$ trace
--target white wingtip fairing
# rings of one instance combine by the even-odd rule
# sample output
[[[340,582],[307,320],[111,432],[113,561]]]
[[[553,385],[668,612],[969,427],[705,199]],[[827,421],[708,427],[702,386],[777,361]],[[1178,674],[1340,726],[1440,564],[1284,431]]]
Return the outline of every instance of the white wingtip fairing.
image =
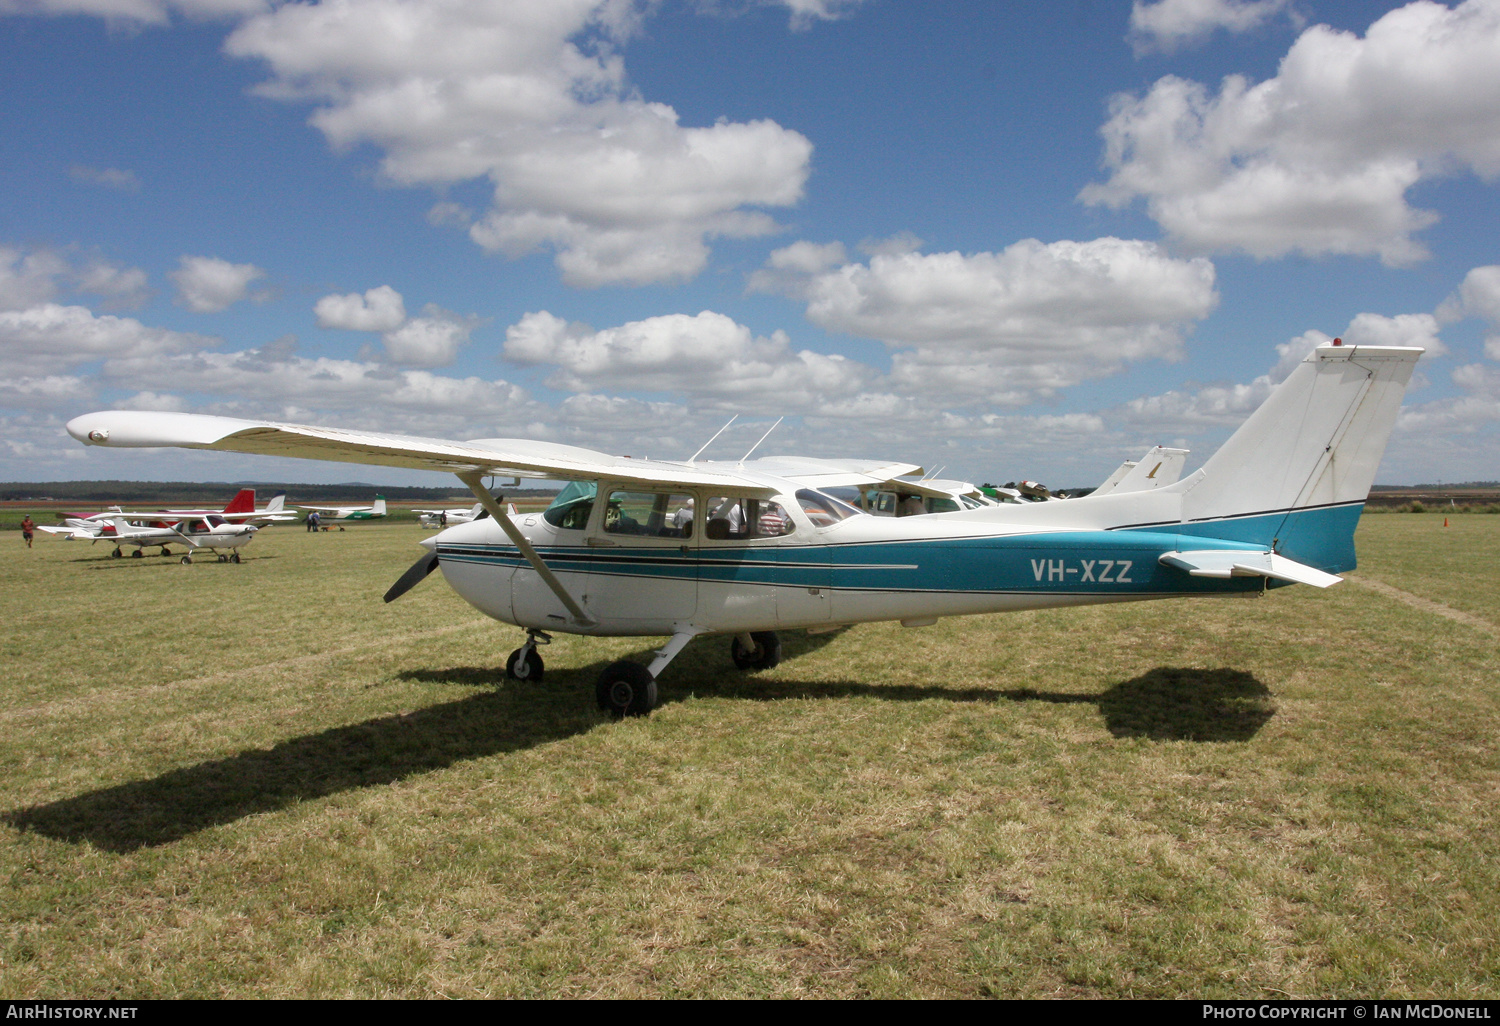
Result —
[[[116,448],[129,447],[207,447],[235,432],[256,427],[256,422],[222,417],[162,412],[122,411],[104,411],[79,416],[69,421],[65,427],[70,435],[83,444]]]

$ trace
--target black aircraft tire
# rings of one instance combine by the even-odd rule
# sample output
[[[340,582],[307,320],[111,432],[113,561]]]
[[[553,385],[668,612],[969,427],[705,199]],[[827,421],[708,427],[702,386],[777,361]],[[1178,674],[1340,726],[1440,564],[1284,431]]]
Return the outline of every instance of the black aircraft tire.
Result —
[[[543,679],[544,671],[544,664],[540,655],[533,649],[527,653],[524,662],[521,658],[523,649],[518,649],[509,656],[506,666],[506,674],[509,679],[521,681],[539,682]]]
[[[241,557],[239,553],[235,552],[229,557],[231,562],[238,564],[241,562]]]
[[[143,558],[143,549],[137,548],[132,554],[132,558]]]
[[[750,637],[755,643],[755,648],[748,651],[743,647],[738,636],[731,639],[731,656],[737,668],[744,670],[762,670],[774,668],[781,660],[781,645],[778,634],[773,631],[751,633]]]
[[[610,713],[617,719],[627,716],[647,716],[655,706],[657,699],[657,688],[655,679],[643,665],[628,661],[618,661],[609,665],[601,674],[596,685],[596,696],[600,709]]]
[[[183,555],[180,560],[181,565],[191,565],[193,561],[191,555]]]

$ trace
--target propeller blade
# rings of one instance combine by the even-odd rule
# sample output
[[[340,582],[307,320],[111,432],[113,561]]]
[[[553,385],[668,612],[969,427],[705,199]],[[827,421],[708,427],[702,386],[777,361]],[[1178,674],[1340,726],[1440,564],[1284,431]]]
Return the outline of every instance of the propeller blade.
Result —
[[[429,552],[422,557],[407,570],[391,587],[384,596],[384,602],[390,603],[419,583],[434,570],[438,567],[439,559],[437,552]]]

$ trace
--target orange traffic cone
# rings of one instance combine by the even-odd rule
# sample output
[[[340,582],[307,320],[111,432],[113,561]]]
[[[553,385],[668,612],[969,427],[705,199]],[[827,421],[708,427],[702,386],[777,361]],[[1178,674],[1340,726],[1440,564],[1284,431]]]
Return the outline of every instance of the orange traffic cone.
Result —
[[[1445,517],[1444,524],[1445,528],[1449,526],[1447,517]]]

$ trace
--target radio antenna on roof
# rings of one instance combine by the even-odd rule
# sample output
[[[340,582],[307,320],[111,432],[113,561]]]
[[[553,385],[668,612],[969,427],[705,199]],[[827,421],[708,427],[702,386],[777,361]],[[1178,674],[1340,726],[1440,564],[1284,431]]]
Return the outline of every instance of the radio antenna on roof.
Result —
[[[784,417],[778,419],[744,455],[739,462],[743,463],[775,429],[782,421]]]
[[[696,452],[688,459],[688,463],[694,462],[699,455],[711,445],[714,440],[736,420],[738,415],[737,414],[732,416],[728,422],[722,427]]]

